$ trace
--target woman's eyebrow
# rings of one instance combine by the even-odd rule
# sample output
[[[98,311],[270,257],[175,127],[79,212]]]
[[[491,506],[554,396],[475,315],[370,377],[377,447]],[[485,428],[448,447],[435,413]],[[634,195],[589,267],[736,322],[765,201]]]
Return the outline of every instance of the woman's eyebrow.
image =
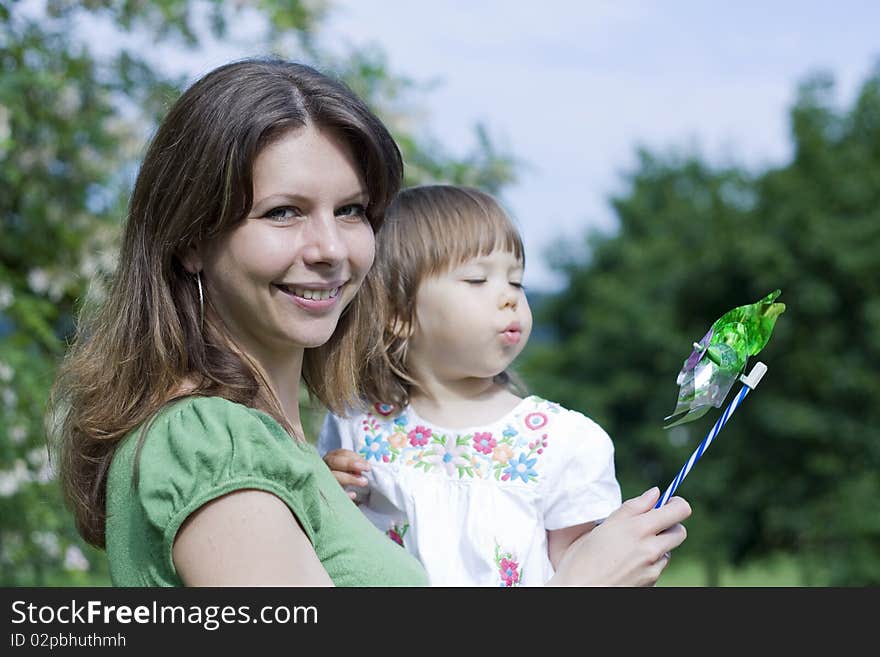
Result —
[[[314,199],[310,196],[297,193],[275,192],[260,198],[253,201],[253,206],[281,203],[306,204],[312,203]],[[344,205],[356,202],[366,203],[368,200],[368,193],[364,190],[357,190],[342,197],[342,200],[336,202],[335,205]]]

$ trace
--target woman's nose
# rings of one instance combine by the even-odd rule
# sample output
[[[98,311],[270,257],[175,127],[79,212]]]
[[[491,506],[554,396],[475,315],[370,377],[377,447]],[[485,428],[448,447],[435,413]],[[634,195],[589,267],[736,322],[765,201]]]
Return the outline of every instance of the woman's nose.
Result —
[[[304,230],[303,259],[307,264],[322,264],[335,265],[345,258],[346,252],[346,245],[340,233],[335,217],[331,212],[330,216],[319,215],[309,217]]]

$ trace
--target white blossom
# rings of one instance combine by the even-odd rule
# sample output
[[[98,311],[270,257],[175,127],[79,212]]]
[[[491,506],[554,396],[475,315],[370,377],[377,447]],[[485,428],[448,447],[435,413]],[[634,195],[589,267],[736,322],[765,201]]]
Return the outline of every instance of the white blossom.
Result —
[[[30,271],[27,278],[29,286],[35,293],[40,294],[44,293],[49,288],[50,280],[46,271],[41,268],[35,268]]]
[[[5,285],[0,285],[0,311],[10,306],[13,300],[13,294],[11,286],[3,284]]]
[[[7,382],[11,381],[14,371],[11,366],[4,362],[0,360],[0,381]]]
[[[58,96],[56,107],[60,115],[65,118],[69,118],[73,116],[81,106],[81,95],[78,89],[72,85],[67,85],[61,91]]]
[[[9,409],[11,409],[15,407],[17,403],[17,396],[14,390],[9,387],[5,387],[0,395],[1,396],[5,406]]]
[[[27,482],[30,478],[26,464],[23,459],[16,459],[12,470],[4,471],[0,471],[0,497],[8,497],[13,495],[18,491],[22,484]]]
[[[59,539],[55,533],[43,531],[36,531],[31,534],[32,541],[41,548],[46,555],[52,558],[57,558],[61,552]]]
[[[20,425],[16,425],[11,427],[9,431],[9,437],[12,444],[20,445],[24,442],[27,436],[27,430],[24,426]]]
[[[9,109],[1,104],[0,106],[0,157],[5,155],[8,149],[6,143],[11,136],[10,113]]]
[[[77,546],[70,545],[65,552],[64,563],[64,569],[75,571],[88,571],[90,566],[88,561],[83,553]]]

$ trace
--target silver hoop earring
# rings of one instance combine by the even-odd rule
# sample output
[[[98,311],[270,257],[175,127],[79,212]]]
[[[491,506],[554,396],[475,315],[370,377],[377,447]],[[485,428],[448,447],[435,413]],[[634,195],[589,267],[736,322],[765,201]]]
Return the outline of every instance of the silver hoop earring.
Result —
[[[204,322],[204,302],[203,289],[200,274],[198,271],[196,275],[199,296],[200,312],[200,328],[203,332]]]

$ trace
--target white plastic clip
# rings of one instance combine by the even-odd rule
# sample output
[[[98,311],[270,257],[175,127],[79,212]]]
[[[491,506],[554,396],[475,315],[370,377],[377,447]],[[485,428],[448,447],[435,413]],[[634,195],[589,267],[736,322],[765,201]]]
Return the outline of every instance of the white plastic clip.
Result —
[[[759,361],[755,363],[751,371],[748,375],[742,375],[738,378],[742,383],[751,389],[754,389],[758,384],[768,369],[764,363]]]

